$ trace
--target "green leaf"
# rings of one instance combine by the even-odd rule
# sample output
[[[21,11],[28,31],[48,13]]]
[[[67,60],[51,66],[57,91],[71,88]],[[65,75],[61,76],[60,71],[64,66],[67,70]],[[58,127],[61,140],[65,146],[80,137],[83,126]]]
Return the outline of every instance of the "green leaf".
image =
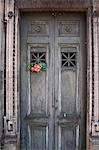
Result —
[[[27,66],[28,71],[29,70],[31,69],[31,65],[29,63]]]
[[[46,68],[47,66],[47,64],[46,63],[42,63],[43,68]]]

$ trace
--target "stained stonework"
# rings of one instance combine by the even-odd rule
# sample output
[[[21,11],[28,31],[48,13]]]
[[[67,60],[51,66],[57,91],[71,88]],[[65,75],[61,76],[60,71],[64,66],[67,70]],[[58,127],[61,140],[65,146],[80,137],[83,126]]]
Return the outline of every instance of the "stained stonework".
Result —
[[[81,8],[85,9],[86,8],[90,5],[91,1],[89,0],[28,0],[30,1],[24,0],[18,0],[16,1],[16,5],[19,9],[23,9],[25,10],[29,9],[29,10],[34,8],[34,9],[36,8],[46,10],[50,9],[54,9],[59,11],[60,10],[65,10],[65,8],[74,9],[72,8],[76,9],[75,8],[81,9]]]
[[[98,150],[99,148],[99,91],[99,40],[98,42],[99,36],[99,1],[97,0],[54,0],[15,0],[17,1],[11,0],[5,1],[5,18],[7,22],[6,46],[6,80],[6,114],[4,117],[4,76],[3,78],[4,72],[4,47],[5,47],[3,19],[4,11],[4,0],[0,0],[0,144],[1,142],[0,150],[1,150],[1,145],[3,150],[20,150],[20,86],[19,88],[20,82],[20,40],[19,25],[20,11],[49,11],[53,12],[58,11],[75,11],[79,13],[79,11],[86,12],[86,18],[87,26],[86,24],[87,39],[86,43],[87,51],[87,104],[87,115],[86,144],[86,150]],[[37,36],[42,34],[45,36],[49,36],[49,26],[48,22],[41,21],[43,22],[31,22],[31,26],[29,28],[28,35]],[[61,36],[64,36],[64,34],[73,35],[79,36],[79,29],[77,30],[79,26],[79,22],[63,22],[58,25],[62,27],[58,34]],[[13,14],[11,18],[8,15],[9,11]]]

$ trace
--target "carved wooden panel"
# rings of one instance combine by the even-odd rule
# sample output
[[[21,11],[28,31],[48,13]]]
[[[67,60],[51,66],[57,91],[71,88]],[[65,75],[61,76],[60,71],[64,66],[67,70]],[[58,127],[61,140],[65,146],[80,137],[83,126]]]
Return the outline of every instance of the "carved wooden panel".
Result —
[[[45,86],[46,82],[46,75],[44,71],[42,74],[32,74],[31,72],[31,79],[30,77],[31,86],[30,84],[31,90],[30,92],[31,96],[31,113],[37,113],[35,114],[40,113],[44,113],[42,114],[46,113],[46,96],[45,98],[46,94],[45,96],[46,88]]]
[[[47,133],[46,135],[47,130],[46,132],[47,128],[46,127],[38,126],[34,127],[33,125],[31,128],[31,150],[48,150],[46,149],[47,147]]]
[[[80,32],[80,22],[78,21],[60,21],[62,22],[58,22],[58,32],[59,36],[79,36]]]
[[[73,71],[64,71],[63,73],[62,71],[61,80],[61,85],[62,83],[61,90],[61,110],[62,112],[66,112],[67,114],[71,114],[75,112],[76,110],[76,73]]]
[[[74,145],[76,145],[75,138],[76,140],[75,130],[67,130],[64,128],[63,127],[61,131],[62,133],[62,137],[61,142],[62,146],[62,150],[76,150],[76,146]]]
[[[82,10],[82,8],[84,9],[90,7],[91,1],[92,0],[45,0],[47,1],[43,0],[42,1],[40,0],[35,0],[37,1],[33,0],[27,0],[29,1],[25,0],[17,0],[16,3],[17,7],[24,10],[24,9],[28,10],[27,9],[31,10],[30,9],[38,10],[40,9],[47,10],[51,11],[49,10],[55,10],[60,11],[58,10],[62,11],[66,11],[66,9],[70,8],[70,10],[73,9],[79,9],[80,11],[80,7]]]
[[[77,127],[72,124],[70,125],[71,124],[67,125],[61,125],[60,128],[60,135],[58,135],[62,138],[60,138],[61,140],[60,144],[61,142],[61,144],[60,148],[61,146],[61,150],[78,150],[79,135],[79,126],[77,126]]]
[[[48,78],[47,71],[47,70],[40,73],[30,73],[29,71],[29,82],[30,86],[29,89],[30,100],[31,114],[46,114],[47,109],[48,93],[48,84],[47,80]],[[28,55],[29,62],[34,63],[38,62],[36,61],[47,62],[48,65],[48,61],[47,57],[48,53],[48,50],[46,46],[37,44],[36,45],[34,44],[35,45],[31,47]]]
[[[61,46],[61,113],[71,114],[75,113],[77,109],[76,108],[76,104],[78,100],[77,99],[78,92],[77,89],[77,79],[78,81],[77,76],[77,72],[80,70],[77,70],[78,52],[78,46],[76,45],[71,44],[71,45],[66,44],[63,46]]]
[[[33,36],[48,36],[49,34],[49,23],[44,21],[32,21],[32,22],[29,28],[29,32],[28,35]]]

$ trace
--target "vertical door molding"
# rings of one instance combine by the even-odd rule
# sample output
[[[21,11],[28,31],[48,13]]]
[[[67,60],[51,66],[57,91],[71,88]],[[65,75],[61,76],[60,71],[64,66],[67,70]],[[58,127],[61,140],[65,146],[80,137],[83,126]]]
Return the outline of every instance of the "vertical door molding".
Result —
[[[99,46],[98,41],[99,43],[98,39],[99,37],[98,33],[99,35],[99,16],[96,12],[96,14],[94,13],[95,11],[94,9],[93,16],[93,51],[94,63],[93,61],[94,65],[94,71],[93,69],[94,73],[94,83],[93,92],[94,96],[93,103],[94,103],[93,108],[93,114],[92,129],[92,136],[99,136]],[[96,11],[97,13],[97,10]]]
[[[5,134],[9,134],[12,132],[7,130],[9,130],[8,127],[8,122],[10,123],[12,122],[13,112],[13,67],[12,69],[13,63],[13,21],[14,21],[12,16],[11,20],[8,16],[8,12],[11,11],[13,12],[14,8],[14,6],[13,8],[14,4],[12,1],[9,5],[9,1],[8,4],[6,1],[6,12],[7,28],[7,32],[6,39],[7,37],[6,43],[7,41],[6,46],[6,109],[5,124]]]
[[[56,59],[55,62],[56,72],[55,81],[55,93],[56,91],[55,100],[55,114],[56,138],[55,142],[56,150],[59,149],[83,149],[85,148],[84,141],[85,143],[84,138],[85,140],[83,133],[86,131],[82,130],[85,129],[84,114],[83,116],[85,106],[84,101],[86,103],[86,58],[85,37],[85,17],[74,15],[72,18],[72,16],[68,14],[68,16],[57,16],[56,19],[56,27],[55,52]],[[83,142],[80,141],[83,140]],[[58,80],[58,85],[57,83]],[[83,125],[83,129],[82,128]]]
[[[0,150],[1,148],[2,134],[3,123],[2,120],[4,109],[4,107],[2,107],[4,104],[3,99],[4,101],[4,81],[3,83],[4,79],[4,35],[3,24],[2,19],[3,21],[3,5],[4,7],[2,0],[0,0],[0,125],[1,123],[0,128]]]
[[[86,148],[89,149],[89,136],[91,132],[92,128],[91,126],[92,116],[92,29],[91,22],[92,24],[91,19],[91,10],[90,7],[87,11],[87,25],[86,30],[87,28],[87,33],[86,37],[87,35],[87,40],[85,44],[88,44],[86,45],[87,49],[87,123],[86,121],[87,125],[86,128],[87,126],[86,132],[87,130],[86,137]]]
[[[35,44],[31,43],[33,44],[28,44],[27,48],[28,46],[27,51],[28,51],[27,54],[28,55],[27,62],[29,65],[31,62],[31,56],[33,52],[36,53],[40,53],[38,52],[43,53],[45,53],[45,57],[47,58],[45,58],[47,65],[48,68],[49,64],[49,46],[50,48],[49,44]],[[31,96],[32,96],[35,94],[35,93],[34,91],[33,95],[31,95],[31,87],[32,88],[33,88],[31,84],[31,78],[33,78],[31,75],[30,71],[29,70],[27,77],[28,75],[28,106],[27,115],[31,115],[32,112],[33,114],[32,106],[33,108],[31,101]],[[48,70],[46,70],[46,76],[45,83],[46,81],[45,86],[45,116],[49,117],[47,116],[49,116],[49,111],[48,106],[49,108],[48,103]],[[36,107],[35,105],[34,107]],[[35,112],[34,113],[35,115]]]
[[[15,112],[16,116],[16,119],[15,117],[16,121],[16,127],[17,135],[17,139],[19,143],[18,144],[18,149],[20,149],[20,32],[19,25],[20,13],[18,9],[16,9],[16,36],[15,36],[16,38],[15,42],[16,40],[16,58],[15,56],[16,61],[14,62],[16,62],[15,67],[15,83],[16,81],[15,86],[16,84],[15,89],[15,102],[16,114]]]
[[[18,52],[17,50],[19,45],[18,44],[18,13],[19,12],[15,11],[15,1],[13,0],[9,1],[6,2],[5,16],[6,14],[5,18],[7,21],[7,28],[6,45],[6,116],[4,118],[4,126],[5,136],[11,136],[16,137],[17,131],[17,112],[20,110],[17,110],[18,93],[17,90],[18,89],[17,84],[18,80],[17,79],[18,72],[17,68],[18,64],[17,65],[18,60],[17,59]],[[8,16],[12,14],[12,16]],[[15,138],[12,139],[15,140]]]

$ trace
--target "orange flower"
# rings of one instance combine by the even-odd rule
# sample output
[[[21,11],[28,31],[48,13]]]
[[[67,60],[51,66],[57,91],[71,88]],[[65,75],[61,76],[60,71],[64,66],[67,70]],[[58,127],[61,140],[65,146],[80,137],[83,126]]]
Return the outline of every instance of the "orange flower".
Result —
[[[32,73],[33,71],[38,72],[41,70],[41,66],[40,66],[37,64],[35,64],[31,69]]]
[[[34,67],[31,67],[31,71],[34,72],[35,71]]]

